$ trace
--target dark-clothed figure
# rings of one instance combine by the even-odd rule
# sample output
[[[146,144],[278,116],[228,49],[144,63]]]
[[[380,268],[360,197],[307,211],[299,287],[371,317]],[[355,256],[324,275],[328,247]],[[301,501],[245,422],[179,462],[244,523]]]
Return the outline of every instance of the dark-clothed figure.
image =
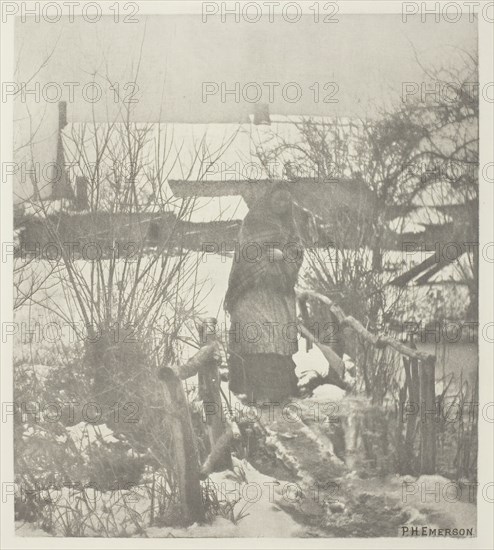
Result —
[[[297,379],[292,355],[298,351],[296,320],[296,299],[294,290],[303,258],[303,250],[293,214],[293,204],[290,192],[282,185],[278,185],[251,208],[244,221],[239,236],[239,250],[233,262],[225,302],[225,308],[231,315],[231,324],[229,338],[229,356],[230,388],[234,393],[246,395],[249,401],[278,401],[297,395]]]

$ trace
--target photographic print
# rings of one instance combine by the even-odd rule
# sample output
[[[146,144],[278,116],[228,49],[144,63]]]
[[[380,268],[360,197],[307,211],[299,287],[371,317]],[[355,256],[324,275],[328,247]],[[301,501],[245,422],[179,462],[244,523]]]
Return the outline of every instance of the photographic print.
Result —
[[[492,264],[493,115],[492,40],[494,2],[346,2],[2,2],[2,529],[6,548],[98,548],[171,547],[168,542],[233,547],[284,547],[290,538],[305,547],[486,548],[492,543]]]

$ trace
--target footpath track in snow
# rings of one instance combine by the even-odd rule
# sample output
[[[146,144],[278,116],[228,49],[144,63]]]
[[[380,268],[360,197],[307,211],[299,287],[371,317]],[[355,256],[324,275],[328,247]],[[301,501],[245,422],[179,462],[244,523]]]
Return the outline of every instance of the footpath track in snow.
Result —
[[[292,406],[274,410],[270,415],[262,415],[258,422],[259,428],[265,434],[266,445],[273,450],[280,463],[279,471],[269,468],[269,474],[278,479],[290,479],[299,490],[297,495],[285,493],[277,496],[276,504],[293,518],[302,528],[300,536],[339,537],[395,537],[410,533],[404,528],[414,526],[447,529],[476,527],[476,507],[470,492],[465,491],[454,501],[442,497],[452,481],[440,476],[422,476],[417,479],[410,476],[388,475],[381,477],[367,475],[354,469],[356,435],[350,412],[363,404],[357,399],[346,397],[340,402],[340,406],[310,398],[299,400]],[[263,473],[262,465],[254,464]]]

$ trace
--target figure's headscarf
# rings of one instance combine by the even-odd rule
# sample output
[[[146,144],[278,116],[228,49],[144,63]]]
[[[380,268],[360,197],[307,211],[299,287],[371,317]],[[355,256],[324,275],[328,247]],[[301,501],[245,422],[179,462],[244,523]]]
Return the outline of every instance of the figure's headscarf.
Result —
[[[286,213],[278,214],[272,208],[272,197],[279,190],[288,188],[283,184],[278,184],[255,203],[246,216],[239,234],[239,251],[234,258],[230,275],[224,306],[230,312],[236,301],[245,291],[259,285],[264,285],[280,292],[292,292],[297,280],[298,273],[303,259],[303,250],[299,232],[295,223],[292,202]],[[275,261],[270,257],[266,244],[280,249],[286,253],[283,260]]]

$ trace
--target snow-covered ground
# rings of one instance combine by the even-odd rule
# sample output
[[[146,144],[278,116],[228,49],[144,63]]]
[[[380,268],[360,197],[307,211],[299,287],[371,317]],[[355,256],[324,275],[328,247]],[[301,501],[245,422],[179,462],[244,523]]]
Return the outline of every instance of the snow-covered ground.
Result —
[[[281,509],[279,505],[290,488],[288,483],[262,474],[246,461],[233,458],[234,466],[232,470],[211,474],[207,482],[216,492],[219,500],[224,503],[230,502],[232,507],[224,506],[228,511],[228,517],[216,516],[212,522],[183,528],[161,527],[149,527],[144,530],[148,537],[295,537],[303,534],[303,528],[294,521],[292,517]],[[103,493],[87,489],[84,499],[80,494],[74,495],[68,488],[52,495],[60,507],[88,514],[90,527],[86,529],[85,536],[102,536],[100,521],[107,522],[110,516],[109,512],[110,506],[115,514],[111,521],[128,536],[140,536],[130,521],[129,507],[143,518],[149,518],[150,497],[139,490],[131,492],[119,491]],[[48,534],[31,523],[17,522],[16,527],[16,534],[20,536],[47,536]],[[60,531],[57,536],[64,536]]]
[[[150,537],[281,537],[316,536],[358,536],[366,520],[359,518],[363,511],[383,507],[383,518],[393,519],[385,532],[391,536],[399,536],[399,525],[475,526],[475,503],[463,500],[451,503],[441,499],[440,503],[424,501],[423,486],[436,488],[436,482],[442,487],[451,481],[439,477],[414,479],[396,477],[362,479],[350,464],[336,457],[330,438],[319,425],[291,424],[285,422],[279,429],[267,427],[267,443],[294,474],[290,480],[285,471],[279,470],[266,475],[244,460],[235,459],[233,471],[212,474],[209,480],[218,490],[225,504],[230,500],[232,506],[225,505],[226,514],[215,517],[211,523],[184,528],[146,527],[145,534]],[[197,280],[205,284],[201,315],[216,317],[225,327],[228,320],[221,307],[226,290],[231,261],[231,257],[198,254],[190,260],[198,264]],[[297,374],[302,384],[312,376],[326,374],[327,362],[315,345],[308,353],[303,345],[294,357]],[[114,439],[111,431],[105,425],[96,427],[81,422],[67,430],[67,435],[82,452],[87,445]],[[361,403],[351,403],[342,389],[326,384],[317,388],[309,401],[301,400],[302,406],[341,404],[342,412],[347,406],[351,417],[351,406],[360,407]],[[118,506],[117,526],[125,530],[126,536],[143,536],[135,528],[129,507],[145,517],[150,505],[146,494],[135,503]],[[309,488],[313,482],[332,478],[338,481],[342,498],[336,503],[324,501],[312,502]],[[38,322],[42,324],[54,319],[41,305],[26,305],[16,313],[16,320],[21,323]],[[101,536],[96,515],[104,518],[108,511],[105,501],[109,496],[100,495],[99,503],[92,513],[90,527],[96,535]],[[21,536],[42,536],[45,532],[32,524],[19,522],[17,534]],[[62,306],[65,302],[64,290],[60,284],[50,288],[51,301]],[[16,353],[19,357],[32,349],[32,342],[23,342],[22,333],[18,333]],[[32,366],[41,381],[52,367],[40,361]],[[46,350],[53,350],[54,343],[45,338],[39,345],[46,346]],[[184,360],[197,350],[185,347]],[[62,331],[63,343],[70,344],[69,334]],[[233,407],[239,401],[231,393]],[[414,489],[403,493],[407,483]],[[345,360],[351,368],[351,358],[345,356]],[[229,391],[224,383],[225,394]],[[123,493],[119,498],[125,500]]]
[[[362,536],[361,529],[367,518],[361,516],[363,506],[374,507],[373,514],[382,515],[381,524],[390,521],[390,525],[380,534],[369,517],[368,536],[405,536],[404,528],[416,526],[440,529],[471,528],[476,532],[476,510],[474,494],[470,487],[462,486],[440,476],[423,476],[416,478],[409,476],[389,476],[385,478],[362,478],[354,471],[349,471],[342,477],[335,480],[335,491],[331,491],[328,497],[318,491],[317,496],[303,477],[296,482],[262,474],[247,461],[233,458],[233,469],[212,474],[207,481],[228,512],[214,517],[212,521],[185,527],[146,527],[142,530],[136,528],[137,523],[131,521],[132,511],[140,516],[141,520],[149,518],[150,498],[140,491],[101,493],[87,489],[84,498],[79,494],[75,496],[65,489],[56,494],[56,503],[88,517],[84,536],[104,536],[100,523],[105,522],[110,536],[144,536],[153,538],[178,537],[214,537],[223,538],[256,537],[283,538],[316,536]],[[50,536],[34,523],[18,521],[15,533],[19,536]],[[298,463],[303,468],[305,460],[303,455],[298,457]],[[315,516],[319,525],[314,527]],[[63,532],[56,532],[57,536],[63,536]]]

